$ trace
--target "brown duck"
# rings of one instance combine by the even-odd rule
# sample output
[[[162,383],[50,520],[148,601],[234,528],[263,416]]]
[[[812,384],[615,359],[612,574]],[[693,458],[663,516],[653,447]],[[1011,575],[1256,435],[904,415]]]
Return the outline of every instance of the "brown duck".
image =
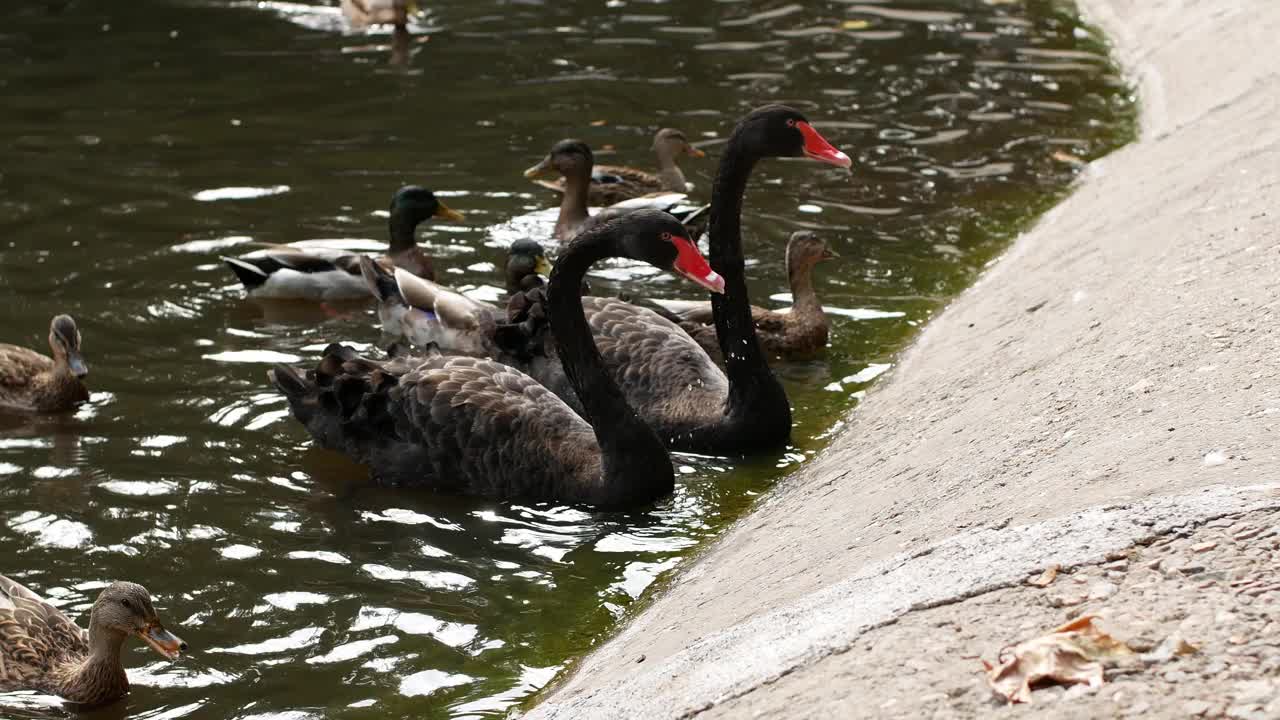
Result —
[[[69,315],[57,315],[51,322],[48,340],[52,353],[52,358],[16,345],[0,344],[0,408],[39,412],[64,412],[89,399],[88,391],[81,380],[89,373],[80,352],[81,337],[74,320]]]
[[[813,269],[820,262],[838,257],[820,238],[810,231],[799,231],[792,234],[786,247],[786,263],[793,304],[787,312],[780,312],[751,305],[751,313],[762,348],[769,356],[792,360],[812,359],[825,349],[828,340],[829,324],[813,285]],[[703,347],[706,352],[719,363],[724,363],[716,335],[711,303],[706,301],[662,301],[661,306],[667,311],[661,313],[678,324]]]
[[[35,690],[56,695],[75,703],[97,705],[118,699],[128,692],[129,684],[121,659],[122,646],[129,636],[136,636],[158,653],[172,661],[187,647],[181,639],[167,631],[160,622],[147,590],[139,585],[127,582],[115,582],[103,590],[92,607],[88,631],[83,630],[57,609],[16,581],[0,575],[0,691]]]
[[[656,133],[652,146],[657,158],[658,172],[654,174],[628,166],[600,165],[592,169],[588,197],[588,205],[602,207],[651,193],[664,191],[684,193],[688,191],[689,185],[678,164],[678,158],[684,156],[703,158],[705,153],[691,145],[683,132],[672,128],[663,128]],[[535,179],[536,183],[554,191],[564,193],[566,182],[564,177],[555,179]]]

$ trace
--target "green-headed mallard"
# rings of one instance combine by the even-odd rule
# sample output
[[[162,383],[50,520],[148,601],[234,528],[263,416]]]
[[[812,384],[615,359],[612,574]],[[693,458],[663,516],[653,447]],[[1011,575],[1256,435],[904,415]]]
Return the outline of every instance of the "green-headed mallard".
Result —
[[[705,157],[705,153],[691,145],[683,132],[672,128],[663,128],[655,134],[652,147],[657,157],[658,172],[654,174],[627,166],[597,165],[592,168],[588,197],[588,205],[601,207],[609,206],[621,201],[656,192],[687,192],[690,187],[678,164],[678,157],[685,156],[700,158]],[[549,179],[538,178],[534,182],[557,192],[565,192],[565,178]]]
[[[30,689],[56,695],[76,703],[95,705],[116,700],[128,692],[129,684],[121,659],[122,647],[129,636],[136,636],[162,656],[174,661],[187,648],[186,643],[163,628],[146,588],[130,582],[115,582],[102,591],[91,609],[88,631],[83,630],[56,608],[16,581],[0,575],[0,691]]]
[[[53,358],[20,346],[0,344],[0,408],[39,412],[64,412],[89,399],[89,394],[82,380],[89,372],[80,353],[81,337],[74,320],[69,315],[57,315],[51,321],[48,339]]]
[[[687,225],[709,207],[689,205],[686,192],[660,192],[643,195],[618,202],[593,214],[589,213],[588,200],[594,161],[593,153],[587,144],[579,140],[566,139],[557,142],[543,160],[523,173],[529,179],[553,170],[563,176],[564,190],[553,235],[556,240],[566,241],[593,224],[613,219],[624,213],[640,209],[657,209],[668,213]]]
[[[223,261],[233,270],[251,297],[277,299],[340,300],[366,297],[367,293],[359,269],[359,254],[340,250],[332,251],[274,246],[236,258],[222,257]],[[435,279],[432,259],[422,251],[415,238],[415,228],[429,217],[462,222],[463,215],[445,206],[430,190],[415,186],[406,186],[397,191],[391,200],[389,225],[390,241],[389,253],[378,261],[388,267],[394,266],[428,279]]]

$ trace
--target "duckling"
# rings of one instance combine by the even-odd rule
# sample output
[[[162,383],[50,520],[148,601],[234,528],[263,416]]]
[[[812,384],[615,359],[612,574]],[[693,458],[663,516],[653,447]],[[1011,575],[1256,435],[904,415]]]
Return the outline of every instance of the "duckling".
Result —
[[[61,314],[52,318],[48,340],[53,358],[47,357],[27,348],[0,343],[0,407],[35,412],[64,412],[89,399],[89,393],[82,380],[89,373],[80,352],[81,336],[74,320],[69,315]]]
[[[364,298],[367,293],[359,268],[359,255],[351,252],[316,249],[301,249],[288,246],[273,246],[238,258],[222,257],[244,286],[250,297],[274,299],[337,300]],[[398,190],[391,201],[389,225],[390,243],[388,254],[377,261],[389,269],[394,266],[430,280],[435,278],[433,261],[415,241],[415,228],[428,217],[462,222],[465,216],[447,207],[429,190],[416,186],[407,186]]]
[[[82,705],[98,705],[121,698],[129,691],[129,683],[121,659],[121,649],[130,635],[136,636],[165,658],[175,661],[188,645],[163,627],[145,587],[131,582],[115,582],[102,591],[91,609],[88,632],[84,630],[35,593],[12,579],[0,575],[0,692],[27,689],[53,694]]]

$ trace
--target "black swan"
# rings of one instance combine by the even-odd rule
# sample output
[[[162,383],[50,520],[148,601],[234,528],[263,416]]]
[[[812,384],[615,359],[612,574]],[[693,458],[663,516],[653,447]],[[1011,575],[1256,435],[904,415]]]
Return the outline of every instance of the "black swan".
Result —
[[[347,251],[296,248],[284,245],[257,251],[237,258],[225,257],[221,258],[235,273],[250,297],[273,299],[340,300],[363,298],[367,293],[359,268],[359,254]],[[446,206],[429,190],[415,186],[406,186],[395,192],[390,205],[389,231],[390,241],[388,254],[378,260],[383,266],[401,268],[417,276],[433,279],[435,275],[431,258],[422,251],[415,238],[415,228],[429,217],[461,222],[465,217]]]
[[[634,412],[607,371],[591,337],[581,303],[581,283],[590,265],[608,257],[629,257],[685,276],[715,292],[722,284],[673,217],[657,211],[638,211],[590,229],[570,243],[553,271],[545,292],[552,331],[564,369],[585,409],[581,417],[531,377],[489,359],[438,355],[380,363],[361,359],[350,349],[331,345],[316,370],[306,378],[288,366],[278,365],[269,373],[271,382],[287,397],[292,412],[320,445],[341,451],[369,467],[375,480],[384,485],[425,488],[494,498],[583,503],[609,510],[644,505],[672,492],[674,475],[663,441]]]
[[[747,291],[740,228],[743,195],[754,165],[763,158],[802,156],[847,169],[852,164],[849,157],[829,144],[796,109],[774,104],[752,112],[740,121],[727,142],[714,185],[710,220],[709,261],[726,282],[725,294],[712,296],[712,314],[725,365],[724,370],[681,328],[652,310],[610,298],[587,297],[582,300],[597,345],[614,378],[644,421],[674,450],[722,454],[772,451],[786,444],[791,430],[791,413],[785,391],[772,372],[758,340]],[[527,309],[537,310],[537,301],[523,303]],[[539,314],[552,314],[555,308],[543,308]],[[525,322],[525,318],[514,316],[511,321]]]

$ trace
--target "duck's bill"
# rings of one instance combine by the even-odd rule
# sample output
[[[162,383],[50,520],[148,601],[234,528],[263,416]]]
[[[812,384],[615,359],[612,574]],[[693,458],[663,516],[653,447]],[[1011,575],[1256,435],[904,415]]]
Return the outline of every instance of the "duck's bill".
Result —
[[[535,273],[540,275],[549,276],[552,270],[552,266],[548,259],[544,255],[539,255],[535,261]]]
[[[807,122],[801,121],[796,123],[796,127],[800,130],[804,140],[803,154],[808,157],[822,162],[845,168],[851,167],[852,161],[848,155],[833,146]]]
[[[692,157],[697,158],[705,158],[706,154],[705,152],[697,148],[692,146],[687,146],[686,154]]]
[[[176,660],[180,657],[182,651],[186,648],[186,644],[178,637],[159,625],[152,625],[137,632],[138,636],[156,652],[171,661]]]
[[[679,236],[673,236],[672,241],[679,253],[673,265],[673,271],[689,279],[714,293],[723,294],[725,290],[725,283],[724,278],[710,268],[708,263],[698,250],[695,244],[687,238]]]
[[[840,258],[840,255],[829,247],[823,249],[821,259],[826,260],[831,260]]]
[[[465,216],[461,213],[448,207],[443,202],[438,202],[438,206],[434,216],[439,219],[444,219],[456,222],[461,222],[465,221]]]
[[[524,177],[532,179],[537,177],[547,172],[551,166],[549,156],[537,164],[527,169],[523,173]]]
[[[67,358],[69,368],[74,375],[78,378],[83,378],[87,376],[89,371],[83,359],[79,353],[73,351],[68,353]]]

